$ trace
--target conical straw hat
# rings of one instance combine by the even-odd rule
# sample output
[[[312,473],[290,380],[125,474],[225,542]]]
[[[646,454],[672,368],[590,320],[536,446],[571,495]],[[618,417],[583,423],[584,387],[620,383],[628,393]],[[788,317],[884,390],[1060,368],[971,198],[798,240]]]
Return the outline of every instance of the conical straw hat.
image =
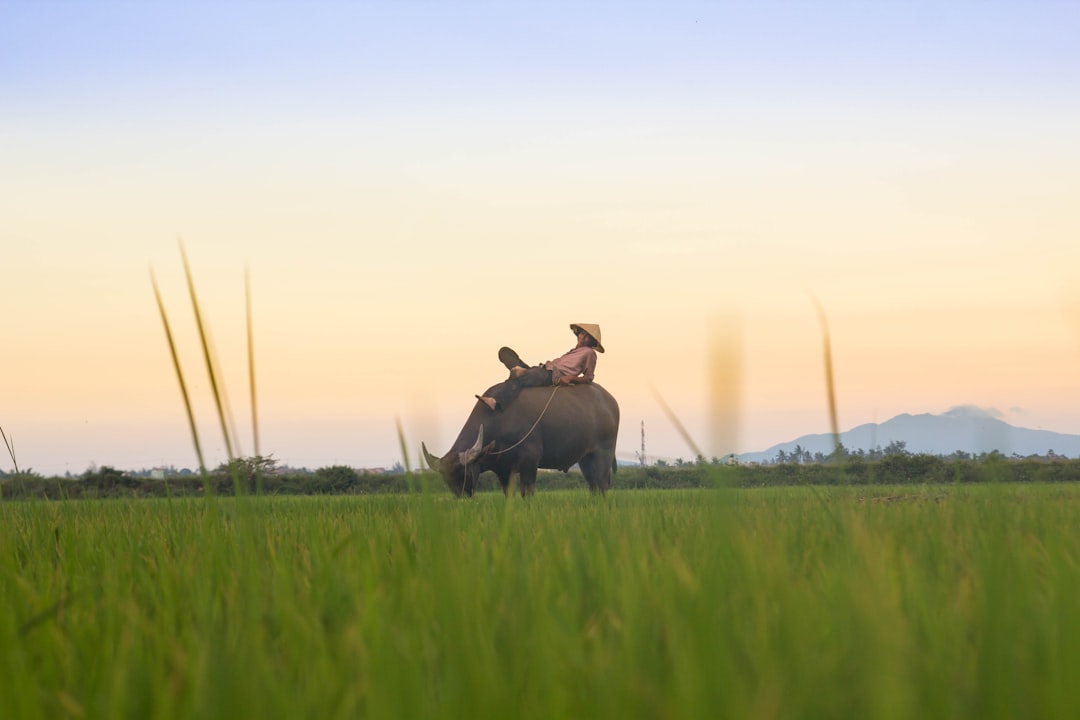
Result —
[[[601,331],[598,324],[578,323],[569,325],[572,332],[576,335],[579,328],[591,336],[596,342],[596,351],[602,353],[605,351],[601,343]]]

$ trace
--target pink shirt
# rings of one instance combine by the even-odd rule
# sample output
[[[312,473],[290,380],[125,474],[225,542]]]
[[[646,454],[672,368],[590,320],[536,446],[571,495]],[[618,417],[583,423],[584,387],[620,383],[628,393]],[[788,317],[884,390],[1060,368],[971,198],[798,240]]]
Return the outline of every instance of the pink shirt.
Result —
[[[557,359],[548,361],[544,365],[545,369],[551,370],[553,375],[553,382],[564,376],[576,377],[580,375],[585,382],[593,382],[597,360],[596,351],[590,347],[584,346],[574,348]]]

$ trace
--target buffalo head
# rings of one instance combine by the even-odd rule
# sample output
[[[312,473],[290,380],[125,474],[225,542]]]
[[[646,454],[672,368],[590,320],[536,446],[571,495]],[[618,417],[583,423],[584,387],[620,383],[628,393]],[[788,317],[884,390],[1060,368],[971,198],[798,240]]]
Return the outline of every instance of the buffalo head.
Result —
[[[458,496],[471,496],[475,490],[478,478],[482,470],[478,461],[495,443],[490,444],[488,448],[484,448],[483,437],[483,427],[481,424],[476,441],[469,449],[458,452],[451,450],[442,458],[438,458],[432,455],[422,442],[422,448],[425,459],[430,468],[439,472],[453,493]]]

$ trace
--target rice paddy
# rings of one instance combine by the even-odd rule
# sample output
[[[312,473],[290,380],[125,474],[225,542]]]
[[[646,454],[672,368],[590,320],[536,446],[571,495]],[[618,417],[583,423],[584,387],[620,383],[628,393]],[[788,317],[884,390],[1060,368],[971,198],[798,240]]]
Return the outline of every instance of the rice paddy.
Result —
[[[527,502],[488,493],[463,502],[442,494],[31,502],[0,502],[0,718],[418,717],[756,717],[1076,717],[1080,710],[1080,537],[1080,488],[1072,484],[993,485],[622,491],[598,499],[583,491],[541,493]]]

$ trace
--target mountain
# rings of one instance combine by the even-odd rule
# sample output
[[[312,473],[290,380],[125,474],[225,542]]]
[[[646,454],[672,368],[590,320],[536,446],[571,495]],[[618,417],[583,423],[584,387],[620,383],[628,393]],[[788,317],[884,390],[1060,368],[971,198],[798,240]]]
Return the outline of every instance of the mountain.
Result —
[[[1080,458],[1080,436],[1013,426],[993,416],[990,412],[971,406],[960,406],[941,414],[899,415],[885,422],[863,424],[840,434],[840,441],[847,450],[884,448],[894,441],[905,442],[907,452],[947,456],[959,450],[976,455],[997,450],[1008,456],[1045,455],[1051,449],[1058,455]],[[780,450],[791,452],[797,445],[811,453],[831,454],[833,447],[832,434],[814,434],[800,437],[792,441],[775,445],[762,452],[741,454],[738,458],[744,462],[763,462],[775,460]]]

